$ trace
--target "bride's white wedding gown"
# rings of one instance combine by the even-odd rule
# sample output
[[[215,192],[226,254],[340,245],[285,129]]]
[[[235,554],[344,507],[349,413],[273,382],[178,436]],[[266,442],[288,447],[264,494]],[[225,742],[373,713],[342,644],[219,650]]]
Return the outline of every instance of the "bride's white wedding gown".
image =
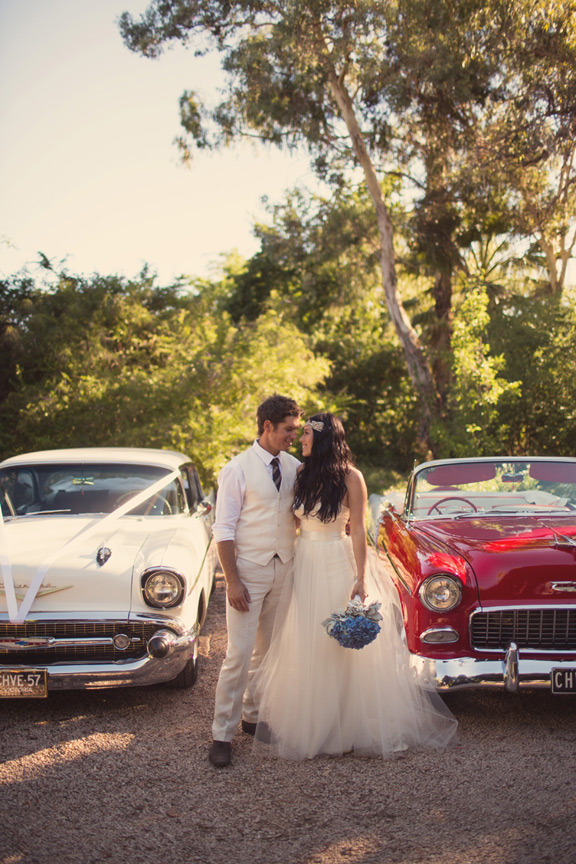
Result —
[[[282,758],[301,759],[323,754],[340,755],[350,752],[360,756],[377,755],[388,756],[411,747],[444,747],[453,736],[457,724],[438,694],[424,690],[417,685],[408,667],[408,653],[399,633],[400,607],[396,592],[375,555],[369,551],[366,579],[367,602],[381,601],[381,631],[374,642],[359,650],[342,647],[325,632],[322,622],[348,602],[355,579],[356,569],[351,540],[344,531],[350,512],[343,507],[336,520],[326,525],[312,515],[306,517],[297,511],[302,524],[296,548],[293,586],[288,584],[280,607],[272,643],[254,683],[260,700],[259,720],[255,738],[257,747]]]

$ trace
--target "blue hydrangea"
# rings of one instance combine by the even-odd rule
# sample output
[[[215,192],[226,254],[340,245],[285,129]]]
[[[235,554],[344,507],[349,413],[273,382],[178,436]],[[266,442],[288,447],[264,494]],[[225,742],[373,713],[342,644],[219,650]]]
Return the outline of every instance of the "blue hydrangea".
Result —
[[[379,624],[366,618],[356,617],[336,622],[331,630],[330,635],[343,647],[359,649],[370,643],[375,639],[381,628]]]
[[[346,609],[333,613],[323,624],[328,634],[335,639],[343,647],[360,649],[371,643],[375,639],[381,628],[378,622],[382,617],[378,611],[381,603],[373,603],[366,607],[357,601],[353,601],[347,605]]]

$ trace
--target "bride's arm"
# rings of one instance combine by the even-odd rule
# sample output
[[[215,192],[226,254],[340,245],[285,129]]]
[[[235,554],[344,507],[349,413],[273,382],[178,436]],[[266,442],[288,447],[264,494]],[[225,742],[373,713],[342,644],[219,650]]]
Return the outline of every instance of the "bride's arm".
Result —
[[[366,597],[365,584],[366,552],[367,548],[366,537],[366,526],[367,491],[363,475],[357,469],[351,468],[347,477],[347,490],[348,506],[350,510],[350,534],[352,542],[357,574],[356,580],[352,589],[351,598],[357,594],[361,596],[363,602]]]
[[[300,527],[301,521],[298,517],[294,516],[294,519],[296,526],[297,531]],[[300,464],[297,469],[297,474],[299,474],[302,470],[304,465]]]

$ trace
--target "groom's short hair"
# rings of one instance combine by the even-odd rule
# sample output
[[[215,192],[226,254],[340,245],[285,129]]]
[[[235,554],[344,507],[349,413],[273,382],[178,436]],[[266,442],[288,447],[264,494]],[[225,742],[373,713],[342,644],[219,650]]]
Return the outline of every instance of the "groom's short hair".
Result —
[[[267,419],[276,427],[287,416],[302,417],[303,411],[295,400],[282,396],[278,394],[274,394],[263,401],[259,406],[257,410],[258,435],[262,435],[264,431],[264,424]]]

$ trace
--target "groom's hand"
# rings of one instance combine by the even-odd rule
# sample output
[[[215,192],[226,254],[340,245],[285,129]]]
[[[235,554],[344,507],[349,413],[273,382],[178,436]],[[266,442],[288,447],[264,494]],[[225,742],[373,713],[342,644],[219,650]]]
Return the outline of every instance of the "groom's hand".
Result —
[[[227,595],[229,604],[235,609],[239,611],[248,611],[251,600],[249,592],[243,582],[239,579],[227,583]]]
[[[230,540],[217,542],[217,549],[219,558],[225,577],[227,589],[227,595],[228,601],[231,607],[239,611],[248,611],[251,600],[248,590],[240,578],[237,569],[234,542]]]

